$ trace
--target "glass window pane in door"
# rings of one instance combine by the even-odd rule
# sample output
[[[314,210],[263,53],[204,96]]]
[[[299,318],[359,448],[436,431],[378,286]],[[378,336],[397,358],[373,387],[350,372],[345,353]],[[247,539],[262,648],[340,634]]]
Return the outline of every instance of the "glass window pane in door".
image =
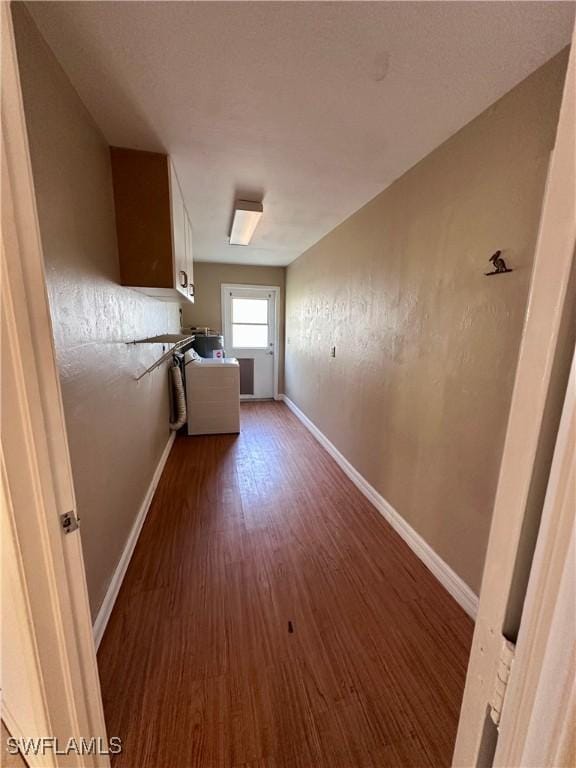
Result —
[[[232,346],[235,348],[266,348],[268,345],[268,325],[255,325],[233,324],[232,329]]]
[[[268,299],[232,298],[232,323],[245,323],[268,324]]]

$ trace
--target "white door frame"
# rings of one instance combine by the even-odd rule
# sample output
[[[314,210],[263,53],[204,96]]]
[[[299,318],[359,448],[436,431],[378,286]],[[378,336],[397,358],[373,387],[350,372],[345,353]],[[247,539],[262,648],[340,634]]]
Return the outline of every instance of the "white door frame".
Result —
[[[544,505],[541,525],[516,648],[514,670],[505,699],[494,765],[505,767],[543,768],[575,765],[574,743],[576,720],[576,517],[574,510],[576,491],[576,355],[573,362]]]
[[[9,3],[1,2],[2,233],[1,237],[2,301],[2,459],[3,537],[9,537],[9,567],[1,574],[11,573],[25,603],[26,624],[20,627],[29,641],[21,647],[18,658],[24,685],[3,690],[2,715],[13,738],[46,736],[58,738],[58,746],[66,748],[69,738],[100,739],[106,748],[106,733],[79,530],[65,535],[59,515],[76,509],[66,431],[45,280],[44,267],[10,7]],[[56,755],[50,749],[44,757],[27,756],[30,765],[105,768],[110,765],[108,755]],[[30,682],[38,695],[25,702]],[[15,664],[2,653],[2,666]]]
[[[280,302],[281,290],[280,286],[257,285],[236,283],[232,284],[226,283],[221,284],[221,311],[222,333],[225,335],[227,314],[226,312],[227,300],[227,292],[235,289],[265,291],[273,293],[275,298],[275,313],[274,317],[275,321],[273,374],[274,388],[274,400],[279,400],[279,374],[280,330]]]
[[[524,330],[520,350],[482,583],[479,606],[453,762],[457,768],[471,768],[479,765],[516,766],[524,741],[538,735],[525,732],[532,719],[535,698],[518,693],[521,679],[532,677],[540,671],[539,683],[546,683],[543,676],[551,673],[544,667],[537,669],[541,659],[536,652],[532,658],[520,648],[553,641],[551,625],[544,626],[535,619],[535,611],[542,609],[542,595],[550,595],[547,582],[551,564],[539,555],[548,547],[549,557],[553,550],[547,540],[558,529],[569,537],[570,532],[563,521],[562,486],[553,487],[553,473],[548,471],[548,455],[560,444],[561,430],[550,416],[552,404],[561,407],[566,395],[566,374],[558,375],[558,369],[570,364],[573,349],[565,331],[567,315],[571,308],[576,242],[576,34],[570,54],[556,138],[544,198]],[[516,559],[522,555],[522,531],[529,519],[534,526],[538,519],[527,516],[528,511],[537,511],[532,493],[535,487],[557,496],[546,500],[538,534],[537,547],[521,616],[516,650],[509,679],[503,702],[498,730],[486,716],[505,672],[499,665],[503,649],[509,599],[513,593]],[[558,722],[564,715],[551,709],[548,716]],[[550,755],[538,768],[552,764]],[[554,569],[562,568],[565,564],[557,559]],[[564,547],[562,558],[568,558],[568,548]],[[510,697],[516,702],[513,710]]]

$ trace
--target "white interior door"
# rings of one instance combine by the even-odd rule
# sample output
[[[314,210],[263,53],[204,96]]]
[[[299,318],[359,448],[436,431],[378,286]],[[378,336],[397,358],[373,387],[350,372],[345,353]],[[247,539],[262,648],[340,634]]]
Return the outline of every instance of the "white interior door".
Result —
[[[109,768],[106,733],[79,530],[66,529],[61,516],[72,520],[76,507],[58,372],[56,363],[34,191],[10,5],[0,3],[1,61],[1,153],[0,300],[2,336],[0,359],[2,405],[0,475],[2,612],[0,674],[2,678],[2,719],[13,738],[27,740],[26,764],[31,768],[53,766],[72,768]],[[90,744],[92,737],[100,749],[82,754],[73,745]]]
[[[574,33],[556,137],[543,204],[526,317],[519,356],[480,595],[480,600],[453,762],[454,768],[545,768],[573,764],[573,760],[558,762],[558,756],[564,748],[562,733],[572,714],[563,708],[573,693],[559,690],[559,681],[574,681],[565,667],[574,646],[574,615],[567,634],[555,639],[555,605],[564,606],[569,590],[560,596],[564,567],[569,568],[571,525],[573,518],[573,489],[569,483],[574,446],[566,447],[566,436],[574,437],[568,423],[561,429],[562,403],[567,403],[565,421],[573,417],[569,377],[576,336],[573,320],[573,302],[576,280],[576,41]],[[546,663],[547,650],[560,638],[564,650]]]
[[[227,356],[238,358],[240,365],[240,385],[241,399],[259,399],[274,398],[276,393],[277,350],[277,319],[276,314],[278,289],[274,287],[260,287],[236,285],[222,285],[222,296],[224,344]]]

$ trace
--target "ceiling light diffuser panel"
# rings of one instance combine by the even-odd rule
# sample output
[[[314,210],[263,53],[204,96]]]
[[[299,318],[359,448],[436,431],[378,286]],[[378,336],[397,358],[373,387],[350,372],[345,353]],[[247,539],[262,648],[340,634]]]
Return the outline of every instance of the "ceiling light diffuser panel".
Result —
[[[230,245],[249,245],[263,212],[263,208],[262,203],[249,201],[236,201],[234,209],[234,214],[230,236]]]

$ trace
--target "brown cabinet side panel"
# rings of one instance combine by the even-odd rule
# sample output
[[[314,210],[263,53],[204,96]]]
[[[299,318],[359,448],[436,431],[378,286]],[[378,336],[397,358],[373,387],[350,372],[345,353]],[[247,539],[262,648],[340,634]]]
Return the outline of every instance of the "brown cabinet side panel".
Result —
[[[122,285],[146,287],[173,288],[172,246],[168,157],[162,154],[110,147],[111,157],[121,280]]]

